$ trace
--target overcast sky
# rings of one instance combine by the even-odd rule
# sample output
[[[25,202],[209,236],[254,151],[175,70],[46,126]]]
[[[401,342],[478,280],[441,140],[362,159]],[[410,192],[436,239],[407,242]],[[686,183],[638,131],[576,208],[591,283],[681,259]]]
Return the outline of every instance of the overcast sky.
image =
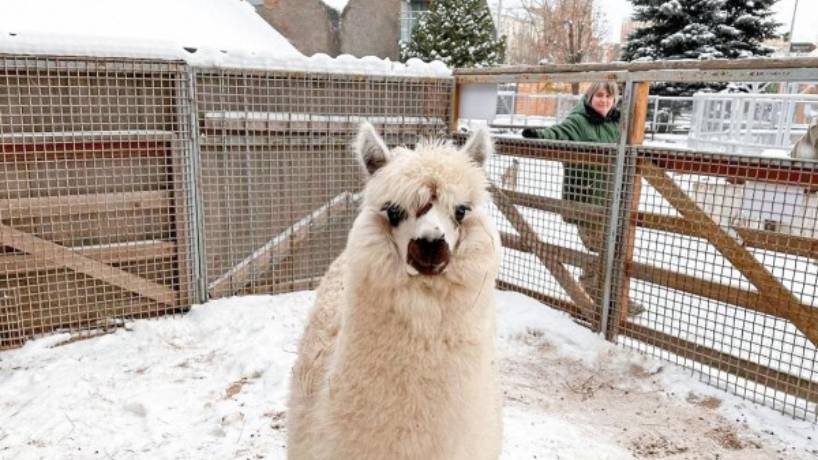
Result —
[[[795,22],[794,41],[807,41],[814,42],[818,41],[818,0],[799,0],[797,17]],[[632,14],[633,9],[631,3],[627,0],[596,0],[597,4],[601,7],[607,17],[609,40],[614,41],[619,41],[620,30],[622,22]],[[796,0],[780,0],[774,7],[777,21],[783,24],[781,32],[788,32],[793,13],[793,7]],[[522,0],[502,0],[503,9],[510,8],[519,8]],[[488,0],[494,10],[498,4],[498,0]]]

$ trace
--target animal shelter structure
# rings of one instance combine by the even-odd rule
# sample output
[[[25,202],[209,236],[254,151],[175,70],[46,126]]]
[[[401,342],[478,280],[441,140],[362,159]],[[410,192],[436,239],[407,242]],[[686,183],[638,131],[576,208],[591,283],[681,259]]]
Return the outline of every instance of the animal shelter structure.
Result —
[[[723,185],[765,184],[799,189],[807,204],[818,190],[818,162],[641,146],[651,81],[818,81],[818,59],[717,61],[523,67],[459,70],[454,76],[374,74],[363,68],[343,71],[202,67],[166,60],[0,55],[0,329],[0,348],[18,347],[31,337],[59,330],[93,335],[132,319],[184,312],[196,303],[233,295],[286,292],[312,288],[342,247],[356,210],[362,177],[347,147],[361,119],[372,122],[390,145],[412,144],[421,136],[450,136],[457,142],[458,99],[465,85],[525,82],[585,82],[603,79],[618,82],[624,89],[620,144],[585,144],[497,138],[497,155],[487,163],[496,216],[506,250],[498,288],[519,291],[574,316],[577,321],[619,343],[690,368],[709,383],[800,418],[818,419],[818,238],[804,229],[814,221],[790,218],[787,231],[743,220],[722,219],[739,192]],[[588,171],[584,184],[602,191],[594,202],[576,202],[560,195],[566,167]],[[794,205],[774,208],[785,215],[802,212]],[[627,314],[635,302],[645,309],[638,317]],[[752,185],[740,190],[743,200],[753,199]],[[782,195],[766,193],[763,200],[783,200]],[[500,180],[511,165],[514,178]]]

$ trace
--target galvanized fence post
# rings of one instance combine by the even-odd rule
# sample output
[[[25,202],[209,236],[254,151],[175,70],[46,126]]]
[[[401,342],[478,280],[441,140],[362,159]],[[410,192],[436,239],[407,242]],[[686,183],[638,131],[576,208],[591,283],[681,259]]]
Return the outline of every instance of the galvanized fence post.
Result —
[[[611,300],[611,285],[614,279],[614,262],[616,257],[615,248],[620,226],[623,187],[625,183],[625,163],[627,152],[628,134],[630,126],[630,115],[633,111],[633,81],[626,80],[622,103],[623,114],[619,124],[620,136],[617,148],[617,156],[614,164],[613,183],[609,189],[613,192],[611,204],[607,217],[605,251],[602,255],[603,277],[601,305],[600,331],[609,339],[613,341],[613,337],[608,337],[608,332],[612,328],[608,325],[615,304]]]
[[[194,277],[193,298],[193,303],[203,303],[208,300],[207,287],[207,269],[206,250],[204,242],[204,210],[200,184],[201,178],[201,155],[198,116],[196,69],[190,66],[185,66],[186,70],[187,82],[186,102],[189,110],[188,123],[189,143],[190,147],[188,152],[190,160],[187,179],[191,200],[191,213],[193,218],[191,228],[192,261]]]

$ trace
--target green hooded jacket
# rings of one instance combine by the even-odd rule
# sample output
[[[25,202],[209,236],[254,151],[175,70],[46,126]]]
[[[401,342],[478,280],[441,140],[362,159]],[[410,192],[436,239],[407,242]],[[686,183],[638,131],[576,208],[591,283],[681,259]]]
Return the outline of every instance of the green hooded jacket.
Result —
[[[522,136],[528,138],[584,142],[605,143],[616,143],[619,139],[618,122],[621,114],[615,107],[604,118],[589,105],[584,96],[580,102],[562,122],[550,127],[535,129],[525,129]],[[564,163],[564,180],[562,190],[563,199],[577,202],[601,205],[607,205],[607,183],[609,179],[606,167],[577,163]]]

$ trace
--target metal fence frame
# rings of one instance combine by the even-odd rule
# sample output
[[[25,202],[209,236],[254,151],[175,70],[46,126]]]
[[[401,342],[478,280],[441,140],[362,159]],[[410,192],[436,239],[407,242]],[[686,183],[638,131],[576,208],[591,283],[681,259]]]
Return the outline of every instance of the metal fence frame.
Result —
[[[384,117],[379,125],[391,144],[410,143],[419,135],[456,133],[459,88],[467,84],[546,81],[575,82],[607,79],[624,85],[623,112],[620,143],[613,145],[561,144],[527,140],[497,140],[500,156],[586,162],[605,166],[606,208],[595,207],[590,215],[604,222],[604,243],[599,258],[598,302],[598,309],[582,319],[613,342],[636,336],[641,343],[678,357],[675,361],[697,370],[704,365],[787,396],[760,399],[800,418],[818,417],[815,360],[799,365],[812,374],[805,378],[765,368],[746,359],[703,347],[670,334],[649,338],[642,329],[623,326],[633,272],[633,244],[638,226],[647,224],[659,229],[680,229],[695,233],[691,220],[656,219],[638,212],[642,173],[655,188],[676,193],[665,170],[747,178],[758,178],[818,188],[818,162],[784,162],[639,147],[643,140],[650,81],[793,81],[818,80],[818,59],[657,63],[500,68],[456,71],[455,78],[370,77],[362,75],[332,75],[279,71],[196,69],[177,63],[88,58],[62,58],[0,55],[3,70],[20,67],[38,78],[36,73],[66,69],[104,76],[124,66],[132,72],[113,79],[123,82],[154,70],[173,69],[172,88],[176,133],[164,143],[170,166],[180,151],[189,159],[173,168],[171,178],[182,178],[188,185],[172,196],[181,207],[182,216],[174,215],[186,230],[166,237],[183,246],[176,266],[158,274],[174,284],[178,272],[190,287],[180,290],[179,301],[158,313],[181,312],[193,302],[246,292],[270,292],[267,284],[254,291],[257,267],[268,263],[281,245],[252,242],[228,267],[251,267],[239,287],[228,281],[229,289],[215,291],[208,265],[213,253],[208,254],[206,211],[208,204],[203,178],[207,176],[200,140],[214,129],[251,139],[246,132],[260,133],[262,146],[270,146],[271,131],[297,142],[312,142],[311,135],[316,129],[329,138],[340,136],[351,139],[358,119]],[[545,266],[551,265],[572,298],[586,295],[557,257],[587,259],[587,254],[553,245],[526,243],[524,219],[515,218],[520,199],[543,211],[584,212],[582,208],[565,211],[558,201],[519,193],[509,195],[495,188],[497,205],[521,230],[516,238],[506,235],[504,245],[533,252]],[[342,81],[342,89],[371,84],[371,90],[349,91],[344,103],[330,103],[331,110],[318,112],[315,117],[282,119],[255,109],[267,103],[275,82],[295,81],[302,101],[332,101],[338,94],[331,81]],[[216,91],[223,117],[209,120],[201,98],[201,75],[228,76],[245,82],[233,92]],[[64,263],[121,284],[124,270],[108,269],[60,249],[60,261],[38,249],[42,256],[24,259],[52,265]],[[323,206],[305,205],[293,211],[289,227],[268,229],[285,240],[291,249],[305,235],[300,223],[321,220]],[[2,346],[18,346],[22,339],[14,310],[18,292],[0,297],[0,337],[11,336]],[[102,118],[115,126],[127,118],[128,109],[120,113],[116,107],[139,109],[139,97],[95,89],[88,94],[107,96],[112,110]],[[784,299],[797,312],[800,307],[786,299],[790,294],[757,270],[758,279],[771,281],[753,302]],[[85,331],[117,326],[105,311],[98,316],[72,325],[67,329]],[[787,318],[803,329],[818,328],[809,314],[785,316],[785,309],[774,305],[767,313]],[[556,299],[532,288],[527,294],[582,316],[577,302]],[[42,203],[28,198],[24,201],[4,201],[0,206],[0,220],[13,205],[27,213]],[[766,233],[750,232],[741,236],[744,242],[775,248],[776,240]],[[720,247],[746,253],[722,227],[712,223],[708,228],[721,236]],[[790,250],[815,258],[812,238],[786,238],[787,244],[804,244]],[[0,121],[0,135],[19,140],[31,134]],[[63,138],[71,140],[70,133],[48,132],[38,141],[50,149]],[[709,220],[696,205],[682,199],[676,201],[687,213]],[[66,96],[67,106],[77,105],[77,129],[89,129],[79,105]],[[748,398],[766,394],[732,382],[732,389],[742,389]],[[17,90],[37,94],[39,83],[19,83]],[[0,94],[0,107],[26,108]],[[121,133],[101,133],[105,141],[121,141]],[[116,310],[112,319],[144,316]],[[391,87],[410,99],[392,102]],[[712,284],[695,286],[698,292],[726,287]],[[281,289],[288,290],[313,286],[296,284],[294,279]],[[137,140],[153,140],[154,133],[135,134]],[[332,206],[334,192],[319,198]],[[320,262],[329,264],[332,254],[320,254]],[[42,101],[63,99],[48,92]],[[3,263],[21,252],[5,252]],[[26,149],[20,140],[6,144]],[[89,147],[92,153],[114,147]],[[748,296],[747,291],[733,290],[736,296]],[[253,95],[255,102],[235,102]],[[44,332],[61,326],[55,324],[37,331]],[[269,160],[262,156],[259,164],[270,166]],[[140,73],[127,66],[145,66]],[[149,89],[138,94],[150,96],[154,91]],[[406,118],[410,110],[420,117]],[[252,204],[245,215],[254,216]],[[334,147],[333,154],[341,154],[341,147]],[[50,104],[37,102],[38,110]],[[355,200],[351,194],[340,199]]]
[[[186,311],[191,304],[235,294],[283,292],[313,287],[345,240],[360,185],[359,167],[348,148],[363,118],[381,129],[388,144],[414,143],[421,136],[440,136],[446,133],[454,78],[369,75],[278,70],[201,68],[178,62],[112,58],[0,55],[0,180],[0,312],[0,349],[16,347],[33,336],[58,330],[90,336],[119,326],[131,319]],[[157,145],[150,164],[142,164],[143,145]],[[128,217],[138,231],[105,222]],[[235,219],[226,233],[219,229],[220,219]],[[62,225],[62,239],[53,240],[53,226]],[[53,158],[49,162],[29,156],[41,151]],[[93,245],[100,239],[122,244],[112,247]],[[154,223],[153,211],[163,212],[163,219]],[[241,183],[241,198],[229,195]],[[35,186],[27,183],[31,174],[36,174]],[[121,306],[107,305],[125,296]],[[166,302],[157,307],[152,296]],[[119,265],[135,260],[137,267]],[[327,183],[344,187],[336,192]],[[289,195],[279,207],[281,194]],[[319,156],[334,163],[319,163]]]
[[[597,298],[597,321],[588,321],[590,327],[610,339],[686,366],[709,382],[740,395],[774,407],[798,418],[818,419],[818,368],[815,353],[818,337],[818,306],[801,300],[750,253],[749,248],[761,248],[765,251],[782,251],[817,260],[818,239],[784,235],[769,231],[739,228],[738,233],[729,225],[714,223],[713,210],[693,202],[679,186],[685,175],[726,177],[728,181],[755,181],[790,184],[810,190],[818,189],[818,162],[773,159],[759,157],[720,155],[709,152],[639,147],[644,141],[650,82],[687,81],[756,82],[818,81],[818,60],[814,59],[759,60],[530,66],[483,69],[460,69],[455,72],[458,88],[472,84],[614,81],[624,86],[622,135],[608,166],[611,172],[605,183],[613,193],[607,200],[606,245],[599,257],[604,268],[603,295]],[[807,347],[802,360],[788,371],[771,359],[769,368],[747,357],[742,344],[738,347],[739,355],[687,339],[685,330],[653,330],[638,321],[631,323],[626,317],[633,279],[640,292],[645,267],[633,261],[637,229],[646,227],[659,232],[682,232],[704,238],[704,250],[726,258],[732,271],[735,266],[757,289],[742,290],[716,282],[704,282],[665,271],[649,271],[650,277],[660,287],[659,294],[676,291],[703,298],[705,305],[718,299],[741,303],[758,316],[765,325],[759,327],[762,334],[783,335],[784,346]],[[499,155],[562,162],[577,162],[581,157],[566,150],[566,145],[549,141],[497,139]],[[543,271],[561,270],[557,262],[584,255],[526,235],[521,234],[503,241],[506,247],[539,255]],[[563,213],[568,205],[549,198],[536,198],[500,191],[494,195],[501,201],[509,200],[515,207]],[[502,287],[519,290],[587,321],[588,317],[577,313],[578,298],[568,302],[539,290],[502,282]],[[667,202],[676,216],[639,213],[640,199],[648,195]],[[513,220],[504,206],[498,204],[501,219]],[[588,152],[596,152],[605,145],[583,144]],[[570,292],[573,287],[556,276],[563,291]],[[741,340],[736,337],[723,336],[716,341]],[[691,321],[708,321],[694,316]],[[721,188],[730,190],[729,182]]]

